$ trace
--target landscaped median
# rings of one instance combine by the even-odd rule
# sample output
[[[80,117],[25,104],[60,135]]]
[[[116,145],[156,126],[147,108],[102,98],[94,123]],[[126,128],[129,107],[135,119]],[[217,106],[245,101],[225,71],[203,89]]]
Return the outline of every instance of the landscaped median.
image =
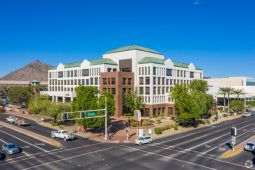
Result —
[[[51,145],[55,147],[60,148],[62,147],[61,143],[53,139],[46,137],[30,131],[23,129],[8,123],[1,121],[0,120],[0,125],[4,126],[8,128],[16,131],[20,133],[28,136],[35,139]]]
[[[222,154],[220,157],[221,158],[225,159],[233,157],[237,155],[243,151],[245,146],[246,145],[248,141],[253,141],[255,140],[255,136],[254,136],[250,137],[250,138],[246,140],[234,147],[234,152],[233,150],[229,150]]]

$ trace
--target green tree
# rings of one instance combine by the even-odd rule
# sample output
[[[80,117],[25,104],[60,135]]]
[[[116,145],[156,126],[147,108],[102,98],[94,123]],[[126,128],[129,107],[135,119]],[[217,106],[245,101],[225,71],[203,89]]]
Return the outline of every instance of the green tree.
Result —
[[[233,95],[234,93],[237,97],[237,100],[240,100],[240,95],[243,95],[244,93],[242,89],[233,89],[232,93],[233,91]]]
[[[76,101],[74,103],[75,110],[86,110],[97,109],[98,94],[99,92],[97,88],[98,87],[84,86],[80,86],[75,89],[76,93]]]
[[[59,119],[62,113],[70,111],[70,107],[67,105],[62,103],[58,103],[58,104],[53,103],[49,105],[46,112],[45,111],[45,116],[47,116],[53,118],[53,122],[56,123]]]
[[[224,110],[223,108],[224,112],[226,107],[226,102],[227,88],[225,87],[223,87],[219,89],[219,94],[223,95],[224,103]]]
[[[9,89],[11,89],[7,86],[0,86],[0,96],[8,96]]]
[[[207,87],[207,83],[202,80],[196,81],[198,80],[195,81],[190,83],[190,85],[182,84],[177,84],[172,90],[171,95],[174,100],[175,104],[175,106],[178,110],[179,112],[178,119],[180,123],[181,124],[185,126],[188,125],[193,124],[191,125],[196,126],[197,122],[196,120],[200,118],[203,114],[207,112],[211,109],[213,100],[212,96],[206,94]]]
[[[30,98],[28,107],[28,111],[31,113],[36,114],[45,115],[47,114],[47,110],[48,108],[51,104],[51,103],[48,97],[46,96],[41,96],[37,94],[38,95],[35,95],[31,97]]]
[[[98,107],[101,109],[105,108],[105,100],[106,98],[107,110],[108,116],[112,116],[114,115],[115,107],[115,103],[113,95],[108,92],[105,92],[100,96],[99,101]]]
[[[239,100],[234,100],[230,102],[230,106],[231,110],[232,110],[237,113],[240,113],[244,108],[244,102],[243,102]]]
[[[144,108],[143,99],[140,95],[139,97],[136,92],[134,93],[130,93],[126,92],[124,96],[125,102],[125,106],[131,109],[131,113],[134,113],[135,110],[143,110]]]
[[[22,100],[26,102],[28,101],[30,96],[31,96],[31,88],[28,86],[25,87],[21,86],[14,86],[9,89],[8,96],[10,100],[11,103],[16,105],[20,105]]]

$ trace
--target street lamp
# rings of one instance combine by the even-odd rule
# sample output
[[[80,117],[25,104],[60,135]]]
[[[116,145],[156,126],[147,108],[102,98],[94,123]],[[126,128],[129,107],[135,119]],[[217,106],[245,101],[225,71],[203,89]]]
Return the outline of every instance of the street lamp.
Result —
[[[107,97],[104,95],[102,95],[100,96],[104,96],[105,102],[105,109],[104,107],[105,113],[105,141],[109,140],[108,139],[108,135],[107,126],[107,113],[108,115],[107,110]]]

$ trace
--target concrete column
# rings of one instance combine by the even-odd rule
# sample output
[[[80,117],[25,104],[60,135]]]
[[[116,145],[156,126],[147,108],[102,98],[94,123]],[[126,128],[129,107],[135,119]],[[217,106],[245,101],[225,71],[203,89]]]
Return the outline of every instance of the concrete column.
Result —
[[[56,102],[58,102],[58,96],[56,96],[55,101]]]
[[[73,102],[73,97],[71,95],[71,102]]]
[[[65,103],[65,96],[63,96],[63,103]]]

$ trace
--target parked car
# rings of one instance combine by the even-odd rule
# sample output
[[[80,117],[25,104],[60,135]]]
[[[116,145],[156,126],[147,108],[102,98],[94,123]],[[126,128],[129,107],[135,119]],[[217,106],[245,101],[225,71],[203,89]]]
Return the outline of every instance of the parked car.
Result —
[[[5,155],[4,154],[0,152],[0,161],[4,159],[5,157]]]
[[[7,121],[13,124],[18,120],[18,118],[14,116],[8,116],[10,117],[6,118]]]
[[[251,141],[247,143],[244,149],[244,150],[249,151],[255,151],[255,141]]]
[[[20,148],[16,145],[12,143],[4,143],[2,146],[2,151],[7,154],[11,154],[9,155],[15,154],[20,152]]]
[[[148,136],[142,136],[144,137],[140,137],[133,142],[138,145],[139,145],[151,143],[153,142],[152,137]]]
[[[75,135],[71,133],[66,132],[68,131],[63,130],[60,130],[56,131],[52,131],[51,133],[51,137],[54,138],[60,138],[65,140],[63,141],[72,140],[75,138]]]
[[[15,122],[18,126],[28,126],[29,125],[29,121],[26,119],[23,118],[18,120]]]
[[[242,118],[243,116],[244,118],[252,116],[253,115],[249,112],[245,112],[242,114]]]

